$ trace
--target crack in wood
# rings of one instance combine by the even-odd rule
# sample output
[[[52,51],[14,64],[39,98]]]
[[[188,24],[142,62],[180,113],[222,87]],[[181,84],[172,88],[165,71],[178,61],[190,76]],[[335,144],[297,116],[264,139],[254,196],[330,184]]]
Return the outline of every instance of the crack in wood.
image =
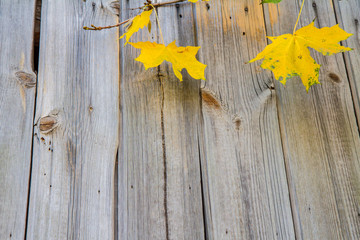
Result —
[[[164,116],[164,110],[163,112],[164,104],[164,88],[161,77],[160,68],[159,66],[158,68],[158,77],[160,85],[161,91],[161,127],[162,137],[163,157],[163,163],[164,171],[163,169],[164,185],[164,210],[165,220],[166,240],[170,239],[169,238],[169,234],[168,217],[167,195],[167,163],[166,154],[165,135]]]
[[[33,161],[34,147],[35,137],[38,141],[40,139],[35,131],[35,127],[38,125],[35,122],[36,109],[37,99],[37,82],[38,76],[37,71],[38,73],[39,51],[40,28],[41,18],[41,12],[42,0],[36,0],[35,3],[34,27],[32,54],[33,60],[33,68],[32,66],[34,72],[31,74],[34,78],[32,80],[30,84],[24,85],[27,87],[35,87],[34,99],[34,103],[32,121],[32,133],[31,144],[30,163],[29,176],[28,185],[26,213],[25,220],[24,239],[26,240],[27,238],[28,227],[29,217],[31,186],[32,174]],[[12,236],[10,233],[10,239]]]

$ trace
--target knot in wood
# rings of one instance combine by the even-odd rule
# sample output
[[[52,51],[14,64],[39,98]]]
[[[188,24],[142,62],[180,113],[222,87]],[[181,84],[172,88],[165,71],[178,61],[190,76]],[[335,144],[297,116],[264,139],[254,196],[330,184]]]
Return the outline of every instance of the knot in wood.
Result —
[[[40,123],[39,128],[41,133],[46,134],[52,132],[57,126],[57,118],[54,116],[45,116],[40,119]]]
[[[341,82],[340,78],[337,74],[333,73],[329,73],[328,76],[331,80],[337,83],[340,83]]]
[[[241,119],[237,117],[235,119],[234,117],[233,123],[234,121],[235,128],[238,132],[241,128]]]
[[[204,90],[202,90],[201,93],[203,103],[215,109],[219,109],[221,108],[221,104],[220,103],[213,95],[213,94]]]
[[[21,85],[27,88],[31,88],[36,86],[36,77],[35,73],[28,73],[23,71],[19,71],[15,73],[16,78],[20,84]]]
[[[118,16],[119,16],[120,12],[120,5],[119,1],[113,1],[108,4],[109,8],[110,11],[114,14]]]

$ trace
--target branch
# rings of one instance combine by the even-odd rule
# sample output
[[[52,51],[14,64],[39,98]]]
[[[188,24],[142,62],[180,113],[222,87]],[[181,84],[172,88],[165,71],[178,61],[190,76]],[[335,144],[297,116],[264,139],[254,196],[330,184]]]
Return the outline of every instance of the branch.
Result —
[[[187,0],[175,0],[173,1],[165,2],[153,4],[154,7],[157,7],[170,4],[178,3],[186,1]]]
[[[170,4],[178,3],[183,2],[188,0],[173,0],[173,1],[158,3],[156,3],[152,4],[154,7],[158,7]],[[137,8],[133,8],[129,10],[132,10],[142,9],[144,7],[139,7]],[[149,1],[146,1],[149,3],[145,3],[145,5],[151,4],[151,1],[150,0],[150,4]]]
[[[104,29],[108,29],[121,26],[121,25],[126,23],[130,21],[132,19],[128,19],[124,21],[115,25],[113,25],[102,27],[97,27],[93,25],[91,25],[91,27],[84,26],[83,29],[86,30],[92,30],[99,31]],[[146,4],[145,2],[144,5],[149,7],[150,5],[156,7],[158,7],[170,4],[178,3],[183,2],[188,0],[176,0],[165,2],[159,3],[155,3],[151,5],[151,0],[146,0]],[[143,9],[144,7],[139,7],[137,8],[133,8],[129,10]]]
[[[104,29],[108,29],[121,26],[122,25],[130,21],[132,19],[128,19],[124,21],[117,24],[103,27],[97,27],[93,25],[91,25],[91,28],[86,26],[83,27],[84,30],[92,30],[99,31]]]

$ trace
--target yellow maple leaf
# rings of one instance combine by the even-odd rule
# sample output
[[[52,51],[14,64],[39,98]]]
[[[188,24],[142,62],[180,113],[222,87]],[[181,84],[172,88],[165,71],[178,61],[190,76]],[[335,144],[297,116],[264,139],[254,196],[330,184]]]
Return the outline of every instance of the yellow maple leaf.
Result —
[[[188,0],[189,2],[193,2],[194,3],[200,1],[198,0]],[[204,1],[210,1],[208,0],[201,0]]]
[[[309,87],[320,82],[318,79],[320,66],[310,55],[309,46],[325,55],[330,55],[341,52],[352,50],[351,48],[345,47],[338,44],[341,41],[346,39],[352,35],[344,31],[337,25],[332,27],[316,28],[313,21],[312,23],[298,30],[293,34],[286,34],[276,37],[268,37],[272,42],[261,52],[253,59],[249,61],[250,63],[259,60],[264,59],[261,65],[262,68],[270,70],[274,73],[275,78],[285,85],[286,80],[294,76],[300,76],[304,85],[308,92]]]
[[[206,65],[198,61],[195,57],[200,47],[186,46],[188,47],[177,47],[175,41],[166,46],[163,44],[154,43],[147,41],[149,42],[145,42],[129,43],[136,48],[141,49],[141,54],[135,60],[143,63],[146,69],[159,66],[163,61],[167,61],[172,63],[173,70],[177,78],[182,81],[181,71],[184,67],[192,78],[196,79],[201,79],[205,80],[204,72],[206,67]]]
[[[138,15],[131,20],[128,24],[128,27],[126,31],[120,38],[121,40],[125,35],[126,37],[126,43],[124,44],[125,46],[128,42],[131,36],[138,31],[149,24],[150,20],[150,15],[151,15],[153,10],[152,9],[150,10],[144,11],[139,15]]]

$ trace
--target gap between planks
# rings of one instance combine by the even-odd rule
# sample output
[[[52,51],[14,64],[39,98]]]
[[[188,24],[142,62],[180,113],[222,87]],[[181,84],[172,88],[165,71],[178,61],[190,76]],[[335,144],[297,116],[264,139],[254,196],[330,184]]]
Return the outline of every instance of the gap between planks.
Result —
[[[35,5],[35,12],[34,27],[32,56],[33,58],[33,71],[35,72],[36,78],[34,101],[33,117],[32,121],[33,125],[32,130],[30,162],[30,164],[28,186],[27,205],[24,234],[24,239],[27,240],[27,235],[29,211],[30,202],[31,186],[32,170],[33,160],[34,140],[36,136],[34,134],[34,129],[37,125],[35,117],[36,111],[37,98],[37,94],[38,86],[37,88],[38,78],[38,74],[39,60],[40,50],[41,16],[41,12],[42,0],[36,0]]]

